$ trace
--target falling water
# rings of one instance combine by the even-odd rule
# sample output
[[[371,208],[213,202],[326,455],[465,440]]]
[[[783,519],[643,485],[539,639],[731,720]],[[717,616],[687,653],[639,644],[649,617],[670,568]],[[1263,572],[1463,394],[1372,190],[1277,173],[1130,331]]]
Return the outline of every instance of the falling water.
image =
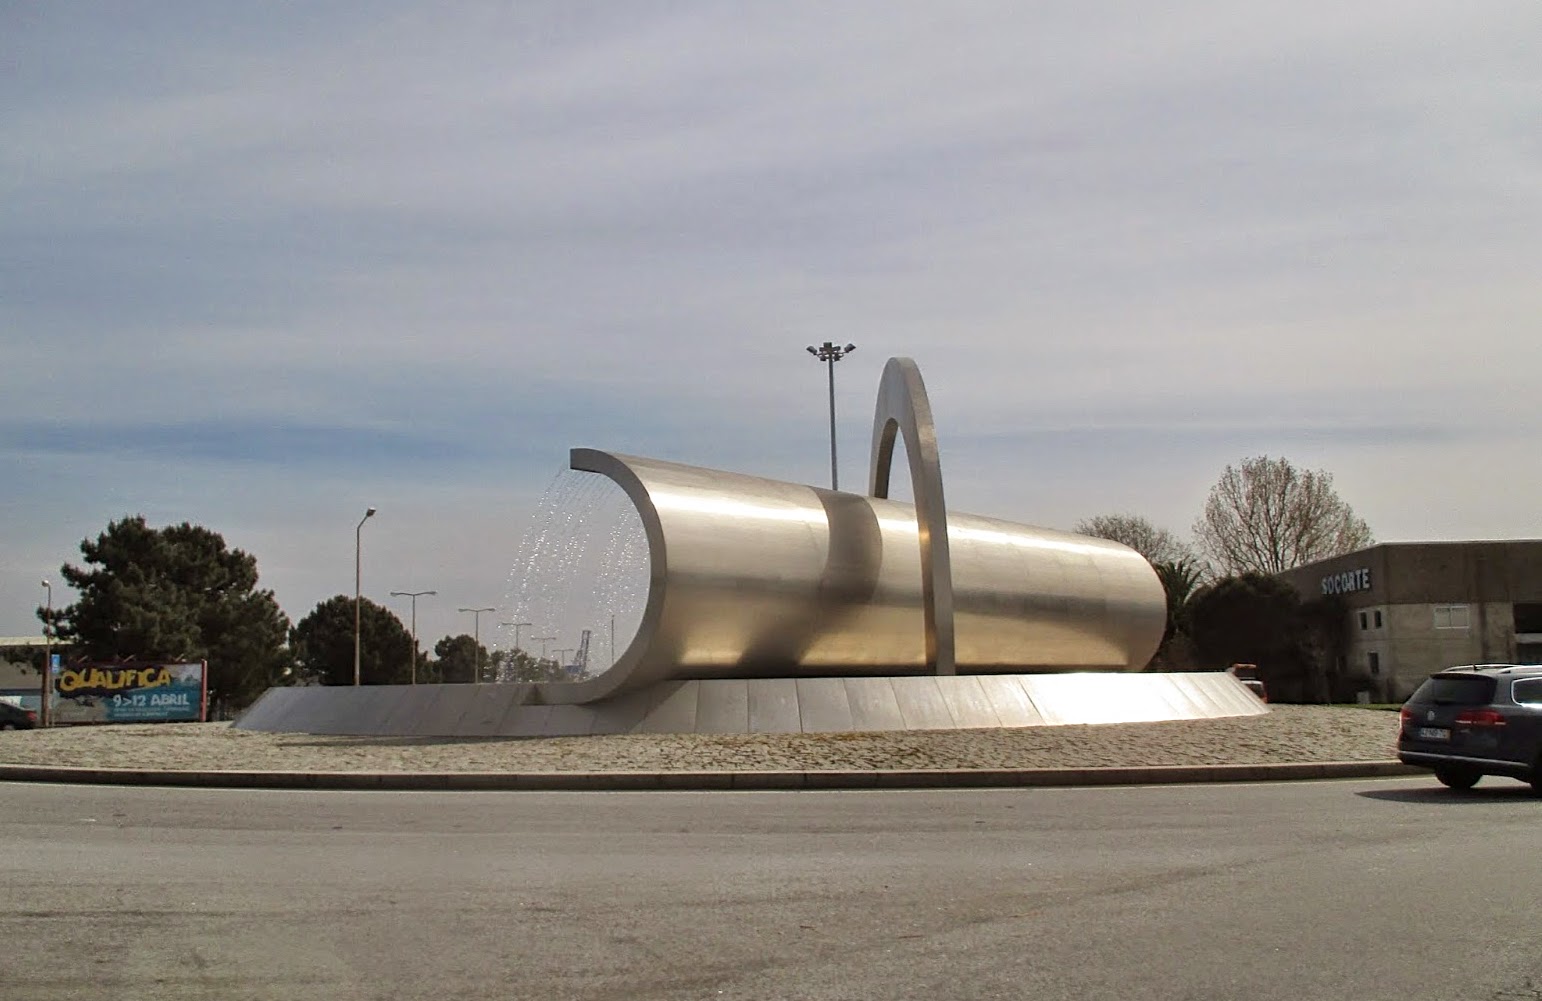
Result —
[[[506,605],[514,611],[512,622],[530,623],[519,628],[519,645],[534,657],[556,658],[560,650],[562,663],[573,663],[583,630],[591,631],[586,677],[604,672],[627,647],[638,628],[647,595],[649,572],[648,549],[642,523],[626,495],[613,481],[601,475],[564,469],[556,476],[538,504],[511,571]],[[513,649],[516,629],[503,625],[503,646]]]

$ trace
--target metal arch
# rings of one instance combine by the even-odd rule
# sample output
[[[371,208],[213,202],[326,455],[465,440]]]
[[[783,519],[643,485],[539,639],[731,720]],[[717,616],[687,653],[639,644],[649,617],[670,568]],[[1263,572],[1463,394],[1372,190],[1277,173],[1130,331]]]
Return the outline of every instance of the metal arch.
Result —
[[[888,499],[895,435],[903,434],[914,496],[920,549],[926,658],[936,675],[956,674],[954,600],[946,508],[935,427],[927,393],[917,364],[908,357],[889,358],[882,375],[876,404],[871,463],[870,496]]]

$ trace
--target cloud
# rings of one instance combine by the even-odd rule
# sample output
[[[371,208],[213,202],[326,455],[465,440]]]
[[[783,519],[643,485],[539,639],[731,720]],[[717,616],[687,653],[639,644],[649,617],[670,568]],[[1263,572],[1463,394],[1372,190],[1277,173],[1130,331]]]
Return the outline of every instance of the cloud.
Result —
[[[1332,468],[1356,509],[1412,538],[1527,531],[1515,504],[1459,492],[1431,469],[1505,469],[1519,496],[1535,483],[1513,463],[1534,431],[1542,196],[1533,103],[1542,81],[1533,3],[1490,3],[1480,11],[1388,0],[1313,11],[1292,4],[1064,5],[549,3],[284,5],[259,11],[154,3],[107,11],[32,4],[0,14],[6,144],[0,148],[0,453],[18,470],[0,505],[23,538],[0,569],[0,632],[26,630],[34,564],[56,566],[80,539],[131,507],[249,537],[291,613],[329,594],[354,508],[372,502],[401,513],[389,551],[400,576],[453,575],[471,603],[506,577],[524,520],[570,446],[587,445],[799,480],[826,478],[824,374],[801,350],[826,338],[860,344],[836,371],[843,481],[860,481],[874,388],[887,355],[915,356],[932,390],[954,500],[966,509],[1059,525],[1108,509],[1134,509],[1183,531],[1223,464],[1265,451]]]

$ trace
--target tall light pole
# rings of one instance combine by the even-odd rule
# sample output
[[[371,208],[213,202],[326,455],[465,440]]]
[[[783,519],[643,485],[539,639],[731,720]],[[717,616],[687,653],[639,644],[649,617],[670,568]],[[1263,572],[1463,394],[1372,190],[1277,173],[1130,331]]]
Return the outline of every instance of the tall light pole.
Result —
[[[516,633],[514,651],[515,651],[514,662],[515,667],[519,669],[521,657],[529,658],[523,652],[520,643],[520,630],[524,627],[529,627],[533,624],[529,622],[504,622],[500,624],[505,627],[514,626]]]
[[[832,490],[838,490],[834,378],[833,372],[834,364],[848,354],[856,350],[856,345],[848,343],[843,348],[828,341],[818,347],[808,346],[807,351],[819,360],[827,364],[829,376],[830,449],[831,457]]]
[[[45,615],[43,629],[45,641],[45,659],[40,687],[40,698],[39,726],[44,727],[50,726],[50,692],[52,680],[52,656],[51,652],[52,636],[52,600],[51,581],[44,579],[40,582],[46,593]]]
[[[556,639],[555,635],[547,637],[532,637],[532,641],[537,641],[542,643],[542,647],[541,660],[544,661],[547,657],[547,644],[551,641]]]
[[[480,659],[481,649],[479,641],[479,620],[481,612],[491,612],[496,610],[492,607],[474,608],[461,607],[457,610],[464,613],[468,612],[474,614],[474,645],[475,667],[473,683],[481,683],[481,666]]]
[[[411,625],[412,647],[411,674],[411,684],[416,685],[416,660],[417,656],[415,614],[416,598],[420,596],[432,596],[438,594],[433,589],[415,592],[395,591],[389,592],[393,596],[408,596],[411,600]]]
[[[515,645],[516,652],[521,651],[520,638],[520,628],[533,626],[531,622],[504,622],[500,624],[505,627],[513,626],[516,630]]]
[[[360,671],[361,655],[360,626],[361,622],[361,534],[363,523],[376,514],[376,508],[370,506],[356,528],[356,595],[355,606],[353,684],[358,687],[361,683]]]

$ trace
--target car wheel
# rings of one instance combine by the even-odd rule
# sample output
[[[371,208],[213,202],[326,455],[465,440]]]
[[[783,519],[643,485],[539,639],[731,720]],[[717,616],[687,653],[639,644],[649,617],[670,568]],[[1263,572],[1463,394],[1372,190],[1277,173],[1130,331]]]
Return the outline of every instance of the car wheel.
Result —
[[[1442,766],[1435,769],[1435,776],[1440,783],[1454,790],[1463,791],[1470,789],[1475,786],[1481,777],[1481,773],[1469,768],[1457,766]]]
[[[17,729],[14,723],[7,721],[0,724],[0,730],[9,731]]]

